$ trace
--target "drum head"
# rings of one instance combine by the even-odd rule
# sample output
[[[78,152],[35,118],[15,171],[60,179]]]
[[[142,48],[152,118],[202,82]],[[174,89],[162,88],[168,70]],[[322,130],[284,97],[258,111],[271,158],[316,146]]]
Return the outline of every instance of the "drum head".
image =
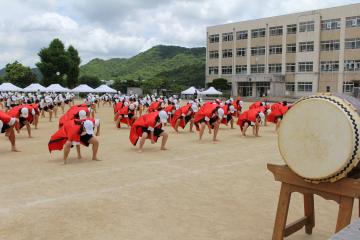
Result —
[[[299,102],[285,115],[280,127],[278,141],[280,152],[283,158],[288,165],[294,172],[303,177],[310,180],[315,179],[325,179],[333,176],[338,172],[346,167],[352,156],[355,143],[354,138],[354,130],[348,115],[335,103],[325,99],[315,99],[309,98]]]

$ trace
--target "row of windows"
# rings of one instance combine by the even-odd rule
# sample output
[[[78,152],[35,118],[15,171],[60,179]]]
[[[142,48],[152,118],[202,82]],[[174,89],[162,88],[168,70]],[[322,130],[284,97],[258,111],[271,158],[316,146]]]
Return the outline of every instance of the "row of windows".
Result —
[[[339,61],[321,61],[320,68],[321,72],[335,72],[339,71]],[[345,60],[344,63],[344,71],[360,71],[360,60]],[[298,62],[298,72],[313,72],[313,62]],[[265,64],[254,64],[249,67],[251,67],[250,71],[252,74],[261,73],[265,73]],[[269,64],[268,67],[269,73],[282,73],[282,64],[278,63],[276,64]],[[236,74],[247,74],[247,65],[236,65]],[[296,72],[296,63],[286,63],[286,72]],[[232,66],[222,66],[222,74],[232,74]],[[218,75],[218,67],[209,67],[209,75],[213,74]]]
[[[297,65],[299,65],[299,71],[302,72],[312,72],[313,70],[313,63],[311,62],[301,62]],[[265,73],[265,64],[252,64],[250,67],[250,71],[252,74],[261,73]],[[280,64],[269,64],[269,73],[281,73],[282,71],[282,65]],[[236,65],[236,74],[247,74],[247,65]],[[227,66],[222,66],[222,74],[233,74],[233,70],[231,65]],[[216,75],[220,72],[218,67],[211,66],[213,67],[209,67],[209,74],[212,75]],[[286,71],[289,72],[295,72],[295,63],[291,63],[286,65]]]
[[[329,20],[321,21],[321,30],[329,30],[340,29],[341,27],[341,19],[331,19],[333,20]]]
[[[312,82],[298,82],[297,85],[297,91],[300,92],[312,92]],[[352,93],[354,88],[354,83],[352,82],[344,82],[343,87],[343,92],[346,93]],[[285,85],[286,91],[293,92],[295,92],[295,83],[291,82],[293,83],[285,83]],[[327,87],[327,91],[330,91],[330,87]]]
[[[321,41],[321,51],[331,51],[340,50],[340,40],[332,40],[328,41]],[[314,51],[314,42],[313,41],[309,42],[299,42],[299,52],[310,52]],[[346,49],[360,49],[360,38],[356,38],[352,39],[347,39],[345,43]],[[260,47],[251,47],[251,55],[254,56],[265,55],[265,45]],[[269,54],[282,54],[282,45],[273,45],[269,47]],[[287,44],[286,49],[286,53],[296,53],[296,43],[292,44]],[[236,57],[242,57],[246,56],[246,48],[236,48]],[[232,49],[228,49],[224,50],[222,55],[224,58],[232,57]],[[209,51],[209,59],[219,58],[218,51]]]
[[[297,85],[297,91],[300,92],[312,92],[313,85],[312,82],[298,82]],[[293,92],[295,92],[295,83],[285,83],[285,85],[286,91]]]
[[[331,19],[329,20],[325,20],[321,21],[321,30],[336,30],[341,28],[341,19]],[[305,22],[299,22],[299,32],[311,32],[315,30],[315,21],[309,21]],[[346,17],[346,27],[349,28],[356,27],[360,27],[360,16],[356,16],[352,17]],[[260,28],[251,30],[251,37],[253,38],[266,37],[266,28]],[[269,28],[269,36],[279,36],[283,35],[283,26],[275,26]],[[236,32],[236,40],[242,40],[248,38],[248,30],[243,30],[245,31],[240,31]],[[287,34],[297,34],[297,24],[291,24],[286,26]],[[222,33],[222,40],[226,42],[227,41],[233,41],[233,32],[227,33]],[[209,43],[215,43],[219,42],[219,34],[209,35]]]

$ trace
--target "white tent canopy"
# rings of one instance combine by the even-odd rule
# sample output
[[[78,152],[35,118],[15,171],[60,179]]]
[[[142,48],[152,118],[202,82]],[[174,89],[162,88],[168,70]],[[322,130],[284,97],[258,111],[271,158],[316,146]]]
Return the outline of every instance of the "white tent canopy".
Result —
[[[46,92],[47,90],[46,88],[41,85],[37,83],[33,83],[31,84],[22,90],[25,92],[35,92],[39,91],[42,92]]]
[[[0,92],[18,92],[23,91],[23,89],[16,86],[11,83],[4,83],[0,85]]]
[[[91,93],[95,92],[95,90],[86,84],[82,84],[80,85],[75,88],[71,90],[71,92],[80,93]]]
[[[95,92],[100,93],[117,93],[117,91],[104,84],[105,85],[102,85],[96,88],[95,91]]]
[[[200,91],[194,87],[191,87],[181,92],[181,94],[186,95],[194,95],[195,93],[195,91],[197,91],[199,95]]]
[[[217,90],[213,87],[210,87],[210,88],[200,93],[200,94],[205,95],[222,95],[222,92],[221,92]]]
[[[59,84],[52,84],[46,88],[46,91],[49,92],[69,92],[69,90],[63,87]]]

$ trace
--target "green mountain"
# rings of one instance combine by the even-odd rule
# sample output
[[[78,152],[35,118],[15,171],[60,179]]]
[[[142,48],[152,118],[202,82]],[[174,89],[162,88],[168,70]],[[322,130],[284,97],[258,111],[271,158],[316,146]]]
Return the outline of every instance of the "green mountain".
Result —
[[[111,79],[118,80],[133,80],[139,82],[148,82],[155,81],[163,87],[168,88],[174,88],[174,86],[181,88],[185,86],[191,86],[204,87],[205,81],[205,64],[206,48],[188,48],[173,46],[167,46],[159,45],[128,59],[120,58],[116,58],[108,60],[94,59],[80,68],[80,75],[90,75],[107,80]]]

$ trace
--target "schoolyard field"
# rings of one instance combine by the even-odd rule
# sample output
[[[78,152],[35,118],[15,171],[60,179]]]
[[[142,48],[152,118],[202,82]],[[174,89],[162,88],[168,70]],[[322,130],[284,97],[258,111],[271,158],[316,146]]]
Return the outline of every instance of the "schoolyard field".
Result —
[[[213,144],[210,135],[205,133],[203,141],[199,143],[197,133],[189,133],[187,128],[178,135],[169,127],[164,128],[169,132],[168,151],[160,151],[160,143],[153,145],[146,141],[143,153],[138,153],[129,141],[129,128],[116,129],[113,120],[113,109],[108,106],[101,106],[96,117],[101,119],[101,129],[99,157],[104,161],[99,162],[91,161],[91,148],[82,147],[83,159],[76,159],[76,152],[73,148],[67,165],[63,165],[62,152],[55,152],[50,155],[47,149],[49,138],[57,129],[57,119],[50,123],[47,118],[41,118],[38,130],[33,130],[33,138],[29,139],[25,130],[17,135],[17,144],[21,152],[17,153],[10,152],[10,145],[4,135],[0,135],[0,239],[9,240],[21,239],[54,240],[100,240],[112,239],[135,240],[246,240],[271,239],[280,188],[280,183],[274,181],[273,175],[266,169],[267,163],[284,164],[277,148],[277,137],[274,131],[274,125],[260,128],[260,138],[253,137],[250,128],[247,137],[241,137],[238,125],[234,130],[222,125],[218,135],[220,142]],[[326,240],[334,233],[338,207],[336,203],[315,197],[316,226],[312,236],[305,235],[305,231],[300,231],[286,239],[293,240]],[[303,197],[299,194],[293,194],[289,215],[288,222],[303,216]],[[353,215],[354,219],[358,210],[355,206]]]

